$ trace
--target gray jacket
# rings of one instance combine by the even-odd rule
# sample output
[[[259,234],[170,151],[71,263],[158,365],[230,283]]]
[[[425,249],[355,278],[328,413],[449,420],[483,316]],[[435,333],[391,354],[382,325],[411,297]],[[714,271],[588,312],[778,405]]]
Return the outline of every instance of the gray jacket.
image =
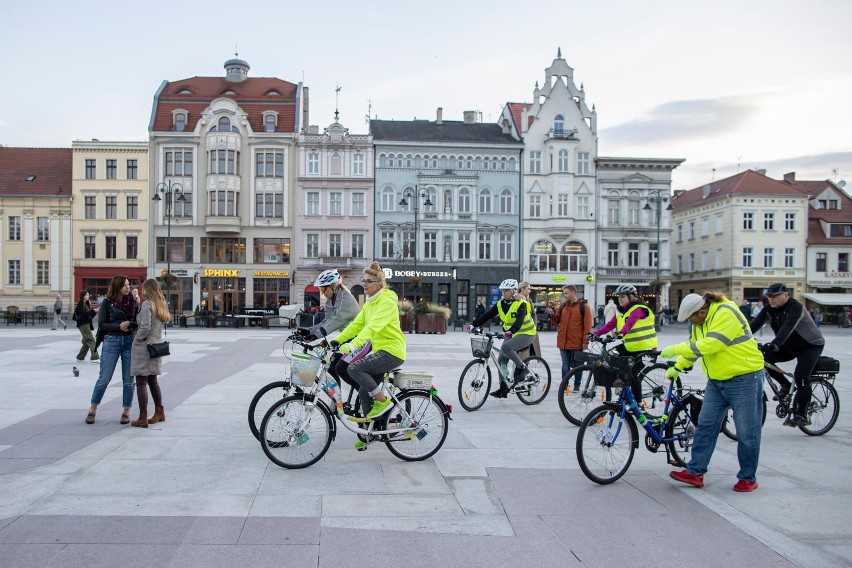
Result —
[[[137,316],[138,328],[132,344],[131,353],[130,375],[135,376],[162,375],[162,358],[150,358],[147,348],[147,343],[159,343],[163,341],[164,322],[153,316],[150,303],[146,301],[142,303]]]
[[[360,311],[360,306],[347,288],[340,286],[333,298],[327,300],[323,308],[325,315],[324,320],[318,324],[309,328],[310,333],[319,337],[319,328],[323,327],[328,335],[334,331],[342,329],[354,320]]]

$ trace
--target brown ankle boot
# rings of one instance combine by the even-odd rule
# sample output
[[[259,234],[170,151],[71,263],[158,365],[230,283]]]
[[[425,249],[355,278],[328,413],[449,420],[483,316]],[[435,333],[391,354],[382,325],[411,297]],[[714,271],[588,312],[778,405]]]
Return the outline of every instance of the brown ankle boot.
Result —
[[[146,412],[140,412],[140,417],[136,420],[134,420],[130,423],[132,427],[136,427],[147,428],[149,423]]]
[[[155,406],[155,410],[153,415],[148,419],[148,424],[154,424],[165,421],[164,406]]]

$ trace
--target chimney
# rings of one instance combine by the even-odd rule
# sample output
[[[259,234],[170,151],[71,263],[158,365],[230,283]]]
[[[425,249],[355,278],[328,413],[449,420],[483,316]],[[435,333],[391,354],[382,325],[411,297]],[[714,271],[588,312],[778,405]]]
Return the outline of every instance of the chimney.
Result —
[[[463,111],[463,116],[464,124],[475,124],[476,122],[476,115],[475,111]]]
[[[706,199],[710,194],[711,190],[711,184],[705,184],[702,189],[702,199]]]
[[[784,173],[783,180],[789,182],[795,182],[796,173],[794,172],[790,172],[785,174]]]
[[[756,169],[755,171],[760,174],[765,176],[767,171],[766,169]]]
[[[437,113],[436,124],[442,124],[442,107],[438,107],[437,109]]]

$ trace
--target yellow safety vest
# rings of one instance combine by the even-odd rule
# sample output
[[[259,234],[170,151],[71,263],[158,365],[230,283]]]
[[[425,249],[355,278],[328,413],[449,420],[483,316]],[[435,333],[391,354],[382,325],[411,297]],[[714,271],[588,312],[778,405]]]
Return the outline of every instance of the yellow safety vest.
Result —
[[[511,305],[508,312],[503,312],[503,301],[498,301],[497,306],[498,314],[502,322],[504,331],[508,331],[516,321],[517,317],[517,311],[521,304],[526,304],[526,300],[515,300]],[[536,329],[528,308],[526,316],[521,327],[515,334],[518,335],[536,335]]]
[[[655,327],[655,318],[652,310],[648,307],[642,304],[634,304],[623,314],[619,311],[616,312],[617,331],[621,330],[632,312],[640,308],[645,310],[650,315],[637,321],[626,335],[622,339],[624,347],[628,352],[635,352],[656,349],[658,345]]]

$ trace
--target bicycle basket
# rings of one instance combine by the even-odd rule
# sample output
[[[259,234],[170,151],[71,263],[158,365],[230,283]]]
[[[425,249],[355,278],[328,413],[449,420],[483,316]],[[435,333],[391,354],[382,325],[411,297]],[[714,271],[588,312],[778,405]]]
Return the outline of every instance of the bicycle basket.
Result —
[[[394,385],[403,390],[415,389],[430,390],[432,383],[432,374],[425,371],[400,371],[395,374],[393,381]]]
[[[488,358],[492,347],[493,339],[488,337],[471,337],[471,347],[473,356],[479,358]]]
[[[321,359],[308,354],[296,353],[291,353],[291,382],[296,385],[307,386],[313,383],[321,366]]]

